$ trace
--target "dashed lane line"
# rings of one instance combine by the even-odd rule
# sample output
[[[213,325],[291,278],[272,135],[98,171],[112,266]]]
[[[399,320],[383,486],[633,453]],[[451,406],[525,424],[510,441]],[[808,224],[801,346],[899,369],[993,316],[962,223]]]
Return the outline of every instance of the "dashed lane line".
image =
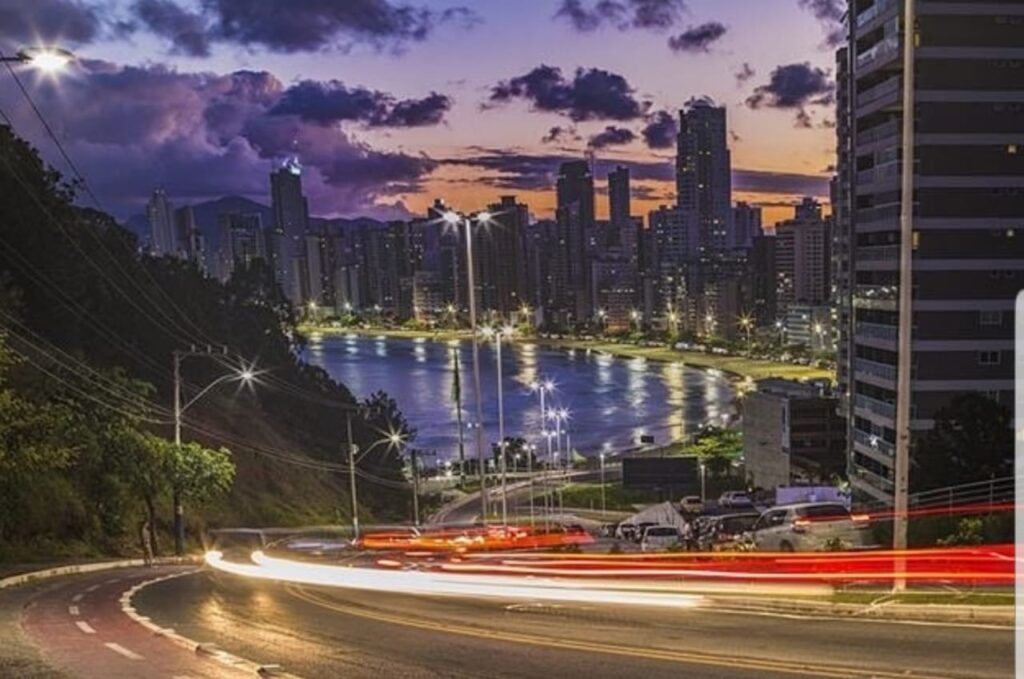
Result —
[[[84,595],[81,593],[75,595],[71,598],[72,603],[76,603],[80,602]]]
[[[88,634],[96,634],[96,630],[90,626],[87,622],[81,621],[76,621],[76,625],[83,633]]]
[[[78,605],[70,605],[68,609],[69,614],[76,617],[80,615],[80,611]]]
[[[104,644],[108,649],[131,660],[142,660],[144,657],[114,642],[108,642]]]

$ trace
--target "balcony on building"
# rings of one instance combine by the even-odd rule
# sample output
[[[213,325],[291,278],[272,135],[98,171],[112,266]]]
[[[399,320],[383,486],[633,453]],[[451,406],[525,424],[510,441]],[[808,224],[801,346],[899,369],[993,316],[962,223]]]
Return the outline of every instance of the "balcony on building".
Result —
[[[856,34],[858,38],[868,34],[882,26],[888,21],[896,17],[901,9],[902,4],[901,0],[878,0],[865,2],[860,0],[856,4],[856,17],[854,22]]]

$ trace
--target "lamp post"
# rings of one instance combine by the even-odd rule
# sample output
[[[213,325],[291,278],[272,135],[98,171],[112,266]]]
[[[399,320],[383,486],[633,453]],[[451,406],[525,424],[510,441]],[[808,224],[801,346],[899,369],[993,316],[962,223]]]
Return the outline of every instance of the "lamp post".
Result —
[[[605,463],[606,455],[604,451],[599,454],[600,466],[601,499],[601,505],[602,513],[606,513],[606,500],[605,477]]]
[[[502,369],[502,342],[503,338],[510,340],[514,334],[514,328],[510,325],[506,325],[499,330],[489,327],[485,327],[482,332],[485,337],[489,339],[493,337],[496,343],[496,367],[498,400],[499,432],[500,477],[502,504],[502,519],[503,525],[507,526],[507,455],[504,424]]]
[[[641,329],[640,324],[641,315],[638,309],[634,309],[630,311],[630,318],[634,326],[635,331],[639,333]]]
[[[706,501],[706,466],[704,462],[699,462],[700,476],[700,495],[702,506]]]
[[[554,383],[549,379],[535,382],[531,385],[531,389],[539,393],[540,403],[540,418],[541,434],[546,441],[547,461],[549,468],[552,462],[552,452],[551,437],[546,425],[547,415],[545,400],[545,394],[554,390]],[[533,507],[533,480],[531,475],[530,485],[531,489],[531,514]],[[545,470],[544,476],[545,480],[545,491],[546,489],[546,479],[547,475]],[[545,494],[545,503],[547,503],[547,494]]]
[[[744,314],[739,317],[738,322],[740,328],[744,330],[746,335],[748,354],[751,350],[751,335],[753,324],[753,319],[751,316]]]
[[[466,245],[469,313],[473,345],[474,393],[477,426],[476,431],[476,443],[479,467],[482,520],[487,523],[487,502],[483,420],[481,394],[479,360],[479,348],[477,340],[477,315],[475,291],[475,279],[472,240],[472,225],[475,220],[479,224],[491,223],[491,214],[487,212],[478,213],[475,217],[465,216],[453,211],[449,211],[442,215],[443,221],[454,227],[461,223],[464,228]]]
[[[221,376],[210,383],[189,400],[183,403],[180,373],[180,367],[183,360],[189,357],[214,357],[218,355],[210,345],[203,350],[198,350],[193,346],[189,351],[176,350],[172,352],[173,362],[174,433],[175,446],[181,446],[181,429],[184,412],[215,387],[225,382],[232,380],[251,385],[256,375],[251,367],[243,367],[235,371]],[[176,555],[181,556],[184,551],[184,527],[182,499],[176,490],[173,497],[175,548]],[[219,355],[226,355],[228,348],[222,347]]]
[[[599,330],[602,335],[604,335],[606,331],[606,327],[607,311],[602,308],[597,310],[597,316],[599,323]]]

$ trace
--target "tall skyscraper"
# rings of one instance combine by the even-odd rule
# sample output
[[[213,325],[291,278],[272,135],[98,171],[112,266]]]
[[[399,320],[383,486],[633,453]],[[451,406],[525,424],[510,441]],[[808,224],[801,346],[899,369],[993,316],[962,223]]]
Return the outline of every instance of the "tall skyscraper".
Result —
[[[178,241],[172,207],[163,189],[158,189],[153,192],[147,206],[147,215],[150,227],[151,245],[151,251],[155,256],[173,255],[178,256]]]
[[[271,192],[272,196],[273,228],[277,233],[278,250],[274,253],[278,281],[286,298],[294,304],[300,304],[304,301],[303,290],[308,288],[308,281],[304,281],[306,250],[305,236],[308,226],[308,204],[302,192],[301,167],[297,160],[291,159],[271,175]]]
[[[852,209],[841,215],[850,247],[851,271],[844,281],[852,313],[844,338],[853,364],[846,383],[852,431],[849,471],[855,493],[884,501],[898,497],[915,479],[910,459],[922,434],[933,427],[936,413],[960,393],[981,392],[1012,409],[1014,381],[1014,298],[1021,286],[1024,257],[1022,160],[1024,131],[1021,97],[1021,0],[994,3],[917,0],[914,21],[906,21],[903,1],[857,0],[850,5],[850,34],[839,84],[844,108],[839,117],[840,168],[848,169],[838,193]]]
[[[752,247],[754,239],[762,235],[762,209],[758,206],[753,206],[745,202],[737,202],[733,208],[733,242],[732,247],[746,249]]]
[[[557,182],[557,202],[556,219],[565,236],[565,256],[571,307],[569,311],[574,321],[587,321],[592,318],[594,310],[590,292],[591,282],[590,264],[591,250],[590,244],[595,230],[595,198],[594,181],[587,161],[567,161],[561,165]]]
[[[699,100],[680,113],[680,129],[678,137],[676,177],[678,206],[681,210],[694,212],[698,228],[698,249],[702,259],[729,249],[734,245],[730,232],[732,217],[731,155],[727,145],[727,121],[725,107],[716,107],[704,100]]]
[[[609,228],[605,238],[605,247],[612,248],[622,248],[624,239],[630,239],[629,231],[634,229],[631,213],[631,200],[630,177],[629,169],[623,166],[619,166],[608,174],[609,214]],[[635,236],[631,239],[635,241]]]
[[[474,233],[474,249],[476,269],[476,281],[479,289],[478,302],[484,311],[495,311],[507,318],[527,301],[526,284],[526,230],[529,220],[529,210],[526,205],[517,202],[515,196],[502,196],[499,202],[488,206],[488,210],[493,216],[493,224],[486,228],[477,229]]]

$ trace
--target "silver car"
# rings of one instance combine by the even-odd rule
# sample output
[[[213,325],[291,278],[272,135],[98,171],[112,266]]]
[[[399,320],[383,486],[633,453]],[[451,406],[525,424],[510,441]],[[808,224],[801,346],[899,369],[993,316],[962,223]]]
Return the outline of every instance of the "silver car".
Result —
[[[764,512],[751,529],[753,544],[758,551],[781,552],[836,551],[865,549],[874,547],[869,518],[865,515],[852,515],[844,505],[837,503],[805,503],[773,508]]]

